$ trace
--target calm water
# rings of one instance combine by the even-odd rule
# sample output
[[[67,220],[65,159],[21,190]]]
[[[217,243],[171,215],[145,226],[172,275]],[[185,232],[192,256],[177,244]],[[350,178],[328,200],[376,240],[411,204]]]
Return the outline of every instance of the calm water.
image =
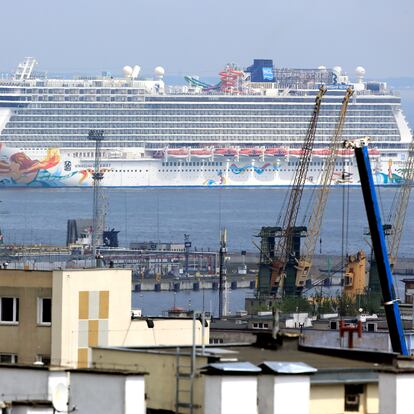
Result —
[[[110,190],[106,191],[108,203],[108,226],[120,230],[119,238],[122,245],[128,245],[131,241],[146,240],[182,241],[184,233],[189,233],[194,246],[200,249],[216,249],[218,245],[219,229],[225,226],[228,230],[228,248],[233,251],[241,250],[256,251],[253,240],[261,226],[275,224],[288,190],[280,189],[191,189],[187,190],[167,189],[146,189]],[[92,190],[59,189],[13,190],[1,189],[0,194],[0,227],[4,233],[6,243],[27,243],[64,244],[66,239],[66,223],[68,219],[91,217]],[[341,231],[343,218],[342,211],[344,189],[336,188],[331,191],[321,231],[322,252],[336,254],[342,251]],[[368,247],[363,234],[367,224],[360,188],[348,188],[349,194],[349,214],[344,216],[345,220],[349,217],[348,236],[348,252]],[[400,249],[400,254],[406,256],[411,254],[410,236],[414,229],[413,203],[411,199],[408,211],[405,229]],[[387,216],[395,194],[395,188],[381,188],[379,192],[383,210]],[[298,224],[302,224],[313,190],[307,189],[304,195]]]
[[[207,290],[198,292],[188,291],[182,291],[177,293],[173,292],[144,292],[139,293],[133,292],[132,297],[132,308],[142,309],[143,315],[160,316],[165,311],[175,306],[185,309],[194,309],[198,311],[203,311],[210,312],[215,315],[218,315],[219,304],[217,291]],[[232,314],[236,311],[244,309],[244,300],[246,295],[252,295],[254,291],[247,289],[239,289],[235,290],[229,290],[228,296],[229,310]]]

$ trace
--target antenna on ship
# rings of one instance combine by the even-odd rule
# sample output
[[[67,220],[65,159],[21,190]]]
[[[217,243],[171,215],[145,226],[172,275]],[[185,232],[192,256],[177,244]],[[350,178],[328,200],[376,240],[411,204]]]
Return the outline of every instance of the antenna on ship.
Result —
[[[88,139],[95,142],[95,147],[94,170],[92,174],[93,182],[93,213],[92,236],[92,253],[94,258],[96,258],[97,267],[99,267],[100,261],[98,259],[99,253],[96,249],[103,244],[103,234],[105,223],[105,205],[101,185],[103,174],[100,167],[102,142],[104,139],[104,130],[89,130]]]

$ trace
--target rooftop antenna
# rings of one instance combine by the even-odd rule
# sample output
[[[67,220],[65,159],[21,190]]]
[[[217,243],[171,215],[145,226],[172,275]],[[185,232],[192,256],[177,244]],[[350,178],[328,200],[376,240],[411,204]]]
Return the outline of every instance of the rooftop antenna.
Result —
[[[100,167],[102,142],[104,139],[104,130],[89,130],[88,139],[95,142],[95,149],[94,170],[92,175],[93,181],[93,213],[92,236],[92,254],[95,259],[97,256],[97,250],[99,246],[103,244],[103,232],[105,225],[105,205],[101,185],[103,177]]]

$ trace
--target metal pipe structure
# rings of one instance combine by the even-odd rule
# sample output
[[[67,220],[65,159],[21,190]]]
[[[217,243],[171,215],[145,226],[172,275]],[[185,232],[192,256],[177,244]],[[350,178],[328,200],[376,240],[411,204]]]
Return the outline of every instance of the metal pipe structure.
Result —
[[[400,312],[395,292],[394,285],[384,232],[380,212],[378,201],[376,194],[368,152],[368,138],[364,138],[356,141],[344,141],[344,147],[354,149],[367,216],[375,257],[378,269],[378,273],[382,292],[387,323],[393,351],[405,355],[409,355],[404,335]]]

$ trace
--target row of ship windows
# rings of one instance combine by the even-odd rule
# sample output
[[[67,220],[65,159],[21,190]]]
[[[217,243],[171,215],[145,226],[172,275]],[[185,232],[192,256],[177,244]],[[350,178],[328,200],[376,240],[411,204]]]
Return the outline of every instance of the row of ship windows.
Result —
[[[219,173],[228,172],[232,169],[216,169],[212,168],[208,169],[209,168],[187,169],[158,169],[158,172],[168,172],[166,173],[172,172],[176,173],[185,172],[214,172]],[[280,168],[276,170],[272,167],[267,167],[261,170],[269,173],[276,172],[292,172],[296,171],[296,168]],[[108,172],[115,173],[119,172],[124,173],[141,173],[143,172],[148,173],[148,170],[142,171],[144,170],[137,170],[115,169]],[[344,166],[342,165],[338,167],[335,167],[335,171],[342,171]],[[312,172],[320,172],[319,168],[313,169],[311,168],[307,171]],[[243,171],[251,172],[255,170],[252,168],[247,168]]]
[[[132,136],[136,139],[140,139],[139,136],[165,136],[174,139],[174,136],[185,136],[194,139],[199,139],[206,136],[215,136],[219,137],[223,136],[236,137],[234,136],[246,137],[250,136],[255,138],[261,134],[265,134],[269,137],[274,137],[281,135],[295,136],[294,140],[303,138],[306,132],[307,128],[263,129],[264,128],[248,129],[234,128],[222,129],[218,128],[210,129],[205,128],[201,129],[171,129],[167,128],[163,129],[158,128],[138,129],[120,129],[112,128],[108,131],[106,131],[106,135]],[[59,136],[64,135],[82,135],[87,137],[90,129],[95,127],[73,129],[57,128],[13,128],[8,126],[3,130],[2,135],[31,135],[55,135]],[[344,128],[343,135],[355,135],[359,136],[372,135],[381,135],[379,136],[392,135],[399,136],[399,132],[397,128],[377,128]],[[330,136],[334,127],[330,128],[319,128],[320,135]]]
[[[92,95],[97,94],[118,94],[125,95],[130,94],[134,95],[138,94],[143,90],[139,89],[113,88],[109,89],[110,88],[104,89],[94,89],[90,88],[80,89],[62,89],[56,88],[40,89],[34,88],[32,89],[26,89],[25,92],[30,95],[37,94],[64,94],[68,95],[75,94],[79,95],[92,94]]]
[[[304,120],[303,122],[291,122],[279,121],[269,123],[261,122],[251,122],[247,123],[239,122],[212,122],[212,121],[200,123],[194,122],[159,122],[147,123],[139,120],[133,123],[93,122],[83,122],[71,123],[65,122],[57,123],[54,119],[47,122],[23,122],[11,120],[6,127],[10,129],[19,128],[58,128],[62,129],[67,128],[81,128],[86,129],[85,126],[89,129],[113,129],[117,128],[128,129],[137,128],[153,130],[154,129],[158,130],[162,129],[189,130],[197,128],[198,130],[224,128],[234,129],[245,128],[258,130],[259,129],[275,129],[273,128],[290,129],[299,128],[304,129],[308,127],[308,122]],[[397,129],[396,122],[391,122],[387,123],[381,122],[370,123],[365,121],[358,120],[358,122],[346,122],[345,125],[352,129],[359,128],[392,128]],[[330,123],[320,119],[318,126],[321,128],[334,128],[336,124],[334,120]]]
[[[83,114],[74,116],[68,114],[64,116],[51,114],[47,115],[37,114],[36,116],[21,112],[19,115],[10,117],[10,121],[28,122],[32,121],[39,122],[73,122],[77,123],[82,122],[92,122],[107,123],[120,122],[124,123],[133,122],[164,122],[168,123],[177,122],[198,122],[202,123],[209,122],[250,122],[260,123],[273,122],[281,122],[285,123],[292,122],[308,122],[306,117],[301,118],[297,116],[283,115],[254,116],[238,115],[239,116],[227,115],[218,115],[204,114],[204,116],[163,116],[133,115],[124,115],[116,114],[119,116],[111,115],[107,116],[104,114]],[[347,116],[347,122],[378,122],[379,119],[383,122],[395,122],[395,119],[391,112],[381,116],[376,115],[362,116],[358,114]],[[336,120],[337,116],[320,116],[318,121]]]
[[[113,102],[109,103],[88,103],[88,109],[98,108],[113,109],[119,108],[124,109],[145,109],[153,112],[162,111],[168,113],[178,113],[199,111],[203,113],[211,111],[219,111],[223,113],[227,113],[233,110],[238,113],[243,111],[248,112],[255,111],[261,112],[268,111],[269,115],[277,111],[290,111],[294,113],[300,113],[304,115],[309,115],[313,109],[313,103],[308,105],[282,104],[269,105],[261,104],[256,104],[222,105],[217,104],[211,105],[203,105],[195,103],[188,105],[178,105],[174,103],[167,105],[149,104],[145,102],[141,104],[130,104],[122,102],[116,103]],[[61,108],[83,109],[85,105],[80,103],[57,102],[53,104],[46,102],[31,102],[29,108],[52,108],[56,109],[56,105]],[[372,110],[376,111],[380,110],[388,112],[394,106],[399,106],[399,104],[391,105],[375,105],[366,104],[360,105],[350,106],[348,112]],[[325,107],[322,104],[321,113],[329,112],[338,114],[341,106],[330,105]]]
[[[188,161],[183,162],[177,161],[179,162],[164,162],[163,161],[162,166],[209,166],[222,166],[223,164],[223,162],[214,162],[204,161],[190,162],[186,162]]]
[[[44,101],[60,103],[63,102],[142,102],[143,100],[140,96],[133,96],[129,97],[120,95],[114,96],[99,96],[99,97],[91,95],[81,96],[62,96],[50,95],[48,96],[38,96],[26,97],[26,99],[20,99],[30,102],[40,102]]]
[[[216,144],[218,140],[222,140],[223,136],[191,136],[187,135],[179,136],[168,136],[154,135],[150,136],[113,136],[104,142],[106,147],[134,147],[141,145],[145,142],[153,143],[153,147],[158,147],[162,144],[173,142],[176,145],[184,145],[202,143],[203,145]],[[244,135],[228,135],[226,138],[233,143],[238,142],[242,144],[247,142],[256,145],[272,142],[272,144],[279,143],[281,146],[287,143],[291,146],[301,141],[304,136],[293,136],[289,134],[284,135],[280,134],[267,136],[255,135],[248,136]],[[45,135],[41,137],[43,146],[51,146],[72,147],[77,146],[86,147],[90,147],[90,141],[88,141],[86,135],[73,135],[63,137],[60,133],[54,136],[50,135]],[[33,134],[32,136],[11,134],[2,133],[1,137],[3,141],[11,141],[16,144],[19,143],[26,146],[31,145],[39,145],[39,141],[34,141],[39,138],[39,134]],[[388,148],[400,148],[400,137],[398,134],[378,135],[370,134],[375,143],[380,143]],[[332,140],[330,135],[323,135],[317,134],[316,141],[323,143],[328,143]],[[343,134],[343,139],[353,139],[360,138],[362,134]]]

